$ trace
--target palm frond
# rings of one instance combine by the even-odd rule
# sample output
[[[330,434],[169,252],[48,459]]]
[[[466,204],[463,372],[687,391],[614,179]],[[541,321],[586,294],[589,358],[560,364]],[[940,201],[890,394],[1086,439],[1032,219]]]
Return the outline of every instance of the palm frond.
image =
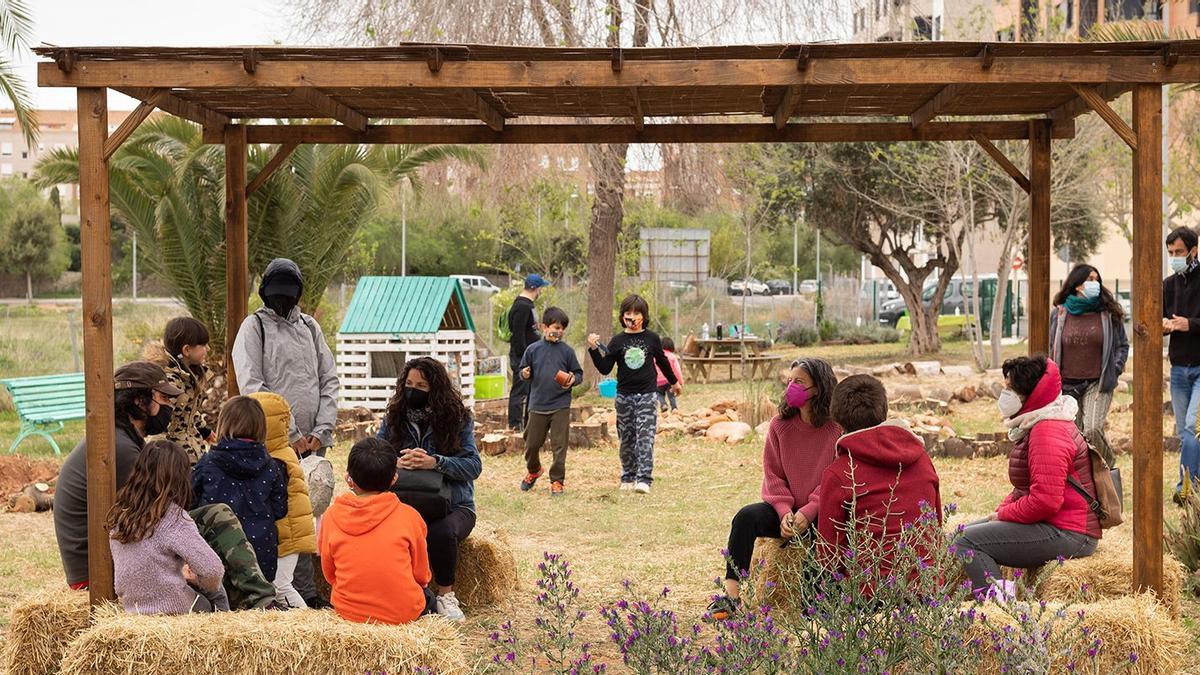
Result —
[[[0,57],[0,91],[12,104],[18,121],[21,127],[23,137],[29,147],[36,147],[39,129],[36,111],[30,90],[16,72],[11,61]]]
[[[0,0],[0,43],[11,53],[24,48],[28,48],[33,38],[34,32],[34,24],[32,10],[25,0]]]

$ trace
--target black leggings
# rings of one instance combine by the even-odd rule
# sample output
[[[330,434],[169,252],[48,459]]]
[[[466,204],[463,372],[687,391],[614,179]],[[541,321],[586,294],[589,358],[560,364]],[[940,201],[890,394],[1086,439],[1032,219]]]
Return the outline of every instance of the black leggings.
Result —
[[[755,540],[760,537],[782,538],[780,527],[781,521],[773,506],[764,502],[744,506],[733,518],[727,546],[732,563],[727,560],[726,579],[739,580],[739,571],[749,571]]]
[[[441,587],[452,586],[455,580],[455,575],[458,559],[458,544],[467,538],[476,524],[476,514],[468,509],[460,507],[450,511],[444,518],[428,524],[427,543],[429,561],[434,581]]]

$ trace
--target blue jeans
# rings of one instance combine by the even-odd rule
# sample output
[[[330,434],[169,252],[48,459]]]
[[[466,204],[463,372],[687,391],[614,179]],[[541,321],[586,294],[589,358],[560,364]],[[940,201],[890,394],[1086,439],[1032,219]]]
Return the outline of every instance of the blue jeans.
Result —
[[[1185,472],[1194,480],[1200,475],[1200,442],[1196,437],[1197,408],[1200,403],[1200,366],[1170,366],[1170,383],[1172,407],[1176,421],[1176,431],[1180,438],[1181,444],[1179,479],[1175,491],[1182,489]]]

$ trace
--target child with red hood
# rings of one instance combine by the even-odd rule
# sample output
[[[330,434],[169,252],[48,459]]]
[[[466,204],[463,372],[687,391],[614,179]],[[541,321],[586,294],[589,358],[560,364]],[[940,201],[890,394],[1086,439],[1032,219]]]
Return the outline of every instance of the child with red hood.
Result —
[[[884,575],[890,570],[890,542],[897,540],[906,524],[917,521],[924,507],[934,510],[940,523],[942,510],[939,492],[939,479],[922,440],[911,431],[903,421],[889,421],[886,391],[878,379],[867,375],[853,375],[841,381],[834,390],[831,408],[833,419],[846,432],[837,441],[837,457],[824,471],[819,491],[818,532],[821,538],[818,550],[826,560],[835,560],[844,554],[850,543],[848,528],[852,526],[865,527],[871,539],[882,547],[878,554],[879,571]]]
[[[965,569],[977,594],[990,593],[1001,598],[1013,598],[1013,582],[1001,579],[1000,565],[1023,568],[1034,567],[1057,558],[1080,558],[1092,555],[1102,534],[1099,519],[1081,495],[1067,483],[1072,477],[1090,494],[1097,494],[1092,478],[1088,444],[1075,425],[1078,401],[1062,392],[1062,381],[1057,364],[1041,355],[1011,359],[1001,366],[1008,385],[997,401],[1014,446],[1009,455],[1009,479],[1014,489],[988,518],[968,525],[956,542],[959,554],[966,559]]]

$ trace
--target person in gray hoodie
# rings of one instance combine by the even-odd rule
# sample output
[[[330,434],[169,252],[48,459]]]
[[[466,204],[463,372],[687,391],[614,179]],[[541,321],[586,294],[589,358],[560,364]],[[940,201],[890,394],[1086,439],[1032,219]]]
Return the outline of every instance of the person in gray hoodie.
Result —
[[[275,392],[286,399],[291,409],[292,418],[289,423],[289,443],[301,458],[314,454],[323,457],[327,448],[332,446],[336,421],[339,386],[333,354],[326,343],[319,323],[311,316],[302,312],[298,305],[303,289],[302,271],[294,261],[284,258],[277,258],[268,263],[258,291],[264,306],[243,321],[236,336],[232,357],[239,390],[242,395],[263,391]],[[328,606],[319,600],[312,577],[314,568],[311,554],[303,554],[297,564],[294,586],[311,608]]]

